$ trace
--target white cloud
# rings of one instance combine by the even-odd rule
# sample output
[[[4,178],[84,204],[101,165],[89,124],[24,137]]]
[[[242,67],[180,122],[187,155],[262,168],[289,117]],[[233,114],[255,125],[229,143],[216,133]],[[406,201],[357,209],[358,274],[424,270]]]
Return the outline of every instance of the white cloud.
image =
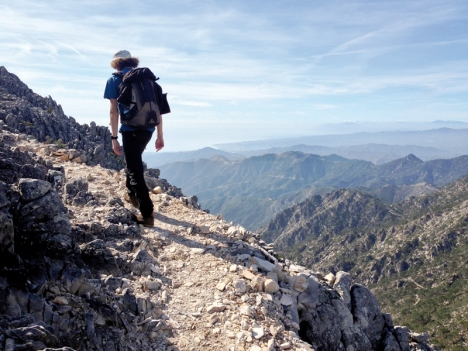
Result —
[[[428,103],[439,102],[436,111],[443,113],[444,106],[459,106],[452,113],[459,117],[464,105],[459,95],[468,92],[468,57],[466,32],[461,29],[468,18],[468,7],[464,1],[439,2],[434,0],[378,2],[370,1],[341,1],[330,3],[265,1],[211,2],[175,1],[170,3],[144,0],[125,1],[117,6],[109,1],[89,1],[77,3],[71,0],[38,2],[30,0],[18,0],[3,7],[0,17],[2,64],[25,81],[32,89],[44,95],[50,95],[64,107],[65,111],[79,120],[88,121],[93,118],[108,118],[108,107],[102,97],[105,82],[111,72],[109,64],[112,54],[123,47],[140,57],[142,65],[151,67],[168,93],[176,116],[179,110],[201,120],[208,111],[214,116],[222,116],[224,123],[236,123],[240,120],[229,111],[252,111],[250,118],[262,125],[268,124],[273,110],[292,119],[310,115],[310,110],[316,110],[315,119],[324,114],[332,115],[339,121],[348,118],[350,104],[365,119],[380,113],[368,107],[372,101],[405,103],[405,98],[413,101],[413,107],[424,111]],[[436,56],[430,51],[441,47]]]

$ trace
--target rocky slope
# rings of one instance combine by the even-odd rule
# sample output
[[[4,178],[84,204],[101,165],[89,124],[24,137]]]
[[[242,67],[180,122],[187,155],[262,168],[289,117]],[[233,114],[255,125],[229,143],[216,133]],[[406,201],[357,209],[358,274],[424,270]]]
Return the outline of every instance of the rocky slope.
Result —
[[[6,167],[0,169],[0,251],[0,347],[6,350],[195,350],[213,348],[224,350],[432,350],[428,343],[428,335],[412,333],[405,327],[395,327],[390,316],[381,312],[377,301],[366,287],[352,283],[350,275],[344,272],[326,276],[288,262],[279,262],[270,248],[254,234],[195,208],[188,198],[177,198],[162,192],[160,186],[152,197],[157,209],[155,228],[138,227],[130,219],[135,210],[121,200],[125,187],[122,173],[99,167],[91,167],[55,156],[48,148],[27,136],[1,131],[0,160]],[[10,176],[19,169],[18,177]]]
[[[264,239],[274,241],[275,247],[284,255],[316,270],[348,271],[357,281],[371,286],[386,310],[390,311],[400,321],[409,321],[411,327],[429,329],[435,340],[447,350],[457,350],[467,346],[466,336],[468,331],[464,318],[468,315],[468,288],[462,282],[468,274],[468,239],[468,176],[431,194],[413,198],[391,206],[367,194],[349,190],[341,190],[322,196],[317,196],[280,213],[270,224],[259,231]]]
[[[352,284],[350,275],[344,272],[326,275],[276,258],[271,247],[260,240],[257,235],[198,209],[197,199],[184,197],[177,189],[158,177],[157,170],[148,169],[146,180],[154,192],[151,196],[156,206],[155,228],[136,226],[131,217],[137,211],[121,199],[125,189],[123,172],[96,165],[91,166],[76,160],[76,149],[61,148],[43,143],[0,121],[0,348],[8,351],[39,350],[49,351],[96,350],[251,350],[436,350],[428,342],[428,335],[411,332],[407,327],[394,326],[390,315],[382,313],[373,294],[364,285]],[[20,121],[18,108],[8,114],[7,121]]]
[[[93,122],[88,126],[87,124],[81,125],[73,118],[65,115],[60,105],[55,102],[50,96],[45,98],[35,93],[16,76],[8,72],[5,67],[0,66],[0,120],[4,121],[10,130],[19,133],[23,133],[34,136],[38,141],[50,143],[73,150],[73,157],[76,162],[92,165],[98,165],[118,170],[123,168],[123,159],[115,156],[111,151],[110,132],[108,128],[103,126],[98,126]]]

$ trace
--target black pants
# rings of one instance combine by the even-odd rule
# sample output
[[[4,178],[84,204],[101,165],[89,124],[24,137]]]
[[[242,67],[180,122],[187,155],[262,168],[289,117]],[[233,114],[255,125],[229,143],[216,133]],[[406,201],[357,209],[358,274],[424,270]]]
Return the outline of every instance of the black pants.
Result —
[[[142,158],[142,154],[151,138],[153,133],[146,130],[140,130],[132,132],[121,132],[123,148],[126,162],[126,186],[130,195],[136,196],[139,202],[139,208],[143,217],[148,217],[152,214],[154,207],[149,195],[148,189],[144,177],[144,171]]]

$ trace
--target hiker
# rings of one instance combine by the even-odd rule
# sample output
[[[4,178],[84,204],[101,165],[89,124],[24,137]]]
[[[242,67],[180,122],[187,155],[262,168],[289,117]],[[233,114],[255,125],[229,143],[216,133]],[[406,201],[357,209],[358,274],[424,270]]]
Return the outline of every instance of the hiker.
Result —
[[[119,131],[119,104],[117,100],[121,92],[120,86],[123,80],[123,75],[135,68],[139,66],[139,58],[131,56],[130,52],[124,50],[120,50],[114,55],[110,65],[117,71],[108,80],[105,89],[104,98],[110,100],[110,121],[112,136],[112,148],[115,154],[121,156],[123,151],[126,162],[126,183],[127,191],[123,198],[141,211],[134,219],[138,223],[151,228],[154,224],[154,208],[144,177],[144,169],[143,165],[142,154],[152,137],[154,131],[157,130],[157,138],[155,142],[156,151],[161,150],[164,146],[162,122],[162,116],[159,116],[159,123],[156,127],[140,128],[126,124],[121,119],[121,126]],[[122,138],[122,149],[118,140],[118,130],[121,134]],[[144,70],[150,71],[146,67]]]

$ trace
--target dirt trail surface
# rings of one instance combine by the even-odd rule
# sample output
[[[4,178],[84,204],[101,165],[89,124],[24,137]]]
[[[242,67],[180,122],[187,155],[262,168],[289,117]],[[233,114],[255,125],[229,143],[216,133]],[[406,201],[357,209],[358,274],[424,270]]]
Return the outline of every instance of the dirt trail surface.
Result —
[[[159,170],[147,170],[146,180],[151,186],[151,198],[155,206],[155,226],[150,228],[137,225],[131,217],[139,212],[125,201],[125,172],[85,165],[76,151],[38,142],[28,135],[11,133],[0,123],[0,218],[1,222],[0,243],[0,346],[9,351],[30,350],[66,351],[79,350],[133,351],[180,350],[270,351],[275,350],[434,350],[428,345],[429,335],[413,333],[406,327],[393,326],[391,316],[382,313],[372,293],[362,285],[352,283],[348,273],[322,274],[277,258],[273,246],[260,240],[258,235],[201,210],[195,198],[187,198],[176,188],[159,178]]]

